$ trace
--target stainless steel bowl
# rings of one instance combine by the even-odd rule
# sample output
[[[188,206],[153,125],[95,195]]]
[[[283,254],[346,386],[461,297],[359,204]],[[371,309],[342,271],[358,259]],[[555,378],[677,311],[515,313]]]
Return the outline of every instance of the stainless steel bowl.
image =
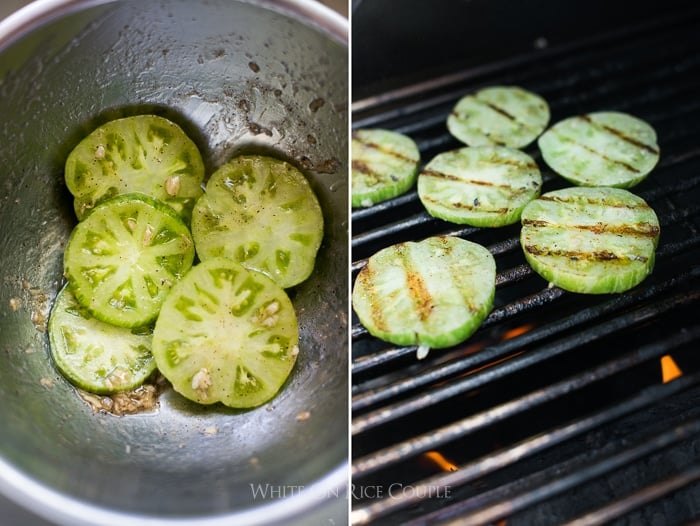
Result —
[[[176,524],[288,524],[314,517],[344,521],[347,504],[347,225],[347,22],[313,1],[156,0],[92,1],[41,0],[0,22],[0,298],[0,492],[55,523],[75,525]],[[93,411],[59,375],[49,360],[45,318],[62,280],[62,254],[68,234],[75,223],[71,199],[63,183],[63,163],[68,152],[91,129],[112,117],[153,111],[177,121],[200,146],[210,172],[229,157],[243,151],[271,152],[295,163],[307,173],[325,211],[326,231],[313,277],[291,292],[301,326],[301,354],[290,380],[275,399],[259,409],[242,411],[196,406],[167,389],[156,412],[119,417]]]

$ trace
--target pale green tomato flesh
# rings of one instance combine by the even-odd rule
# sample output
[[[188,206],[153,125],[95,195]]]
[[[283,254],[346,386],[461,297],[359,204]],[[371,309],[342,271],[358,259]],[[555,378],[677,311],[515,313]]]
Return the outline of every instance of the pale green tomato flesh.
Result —
[[[74,197],[74,207],[79,220],[101,201],[126,193],[143,193],[166,203],[174,209],[188,222],[196,199],[202,194],[202,182],[204,178],[204,165],[198,148],[179,126],[164,118],[153,115],[139,115],[110,121],[96,129],[81,141],[70,153],[65,163],[65,179],[67,187]]]
[[[247,268],[265,273],[283,288],[288,288],[305,280],[312,272],[323,235],[323,217],[321,207],[306,177],[289,163],[273,158],[256,155],[235,157],[216,171],[208,182],[204,194],[194,206],[192,221],[192,232],[199,258],[204,261],[214,257],[227,257],[239,262]]]
[[[540,194],[542,183],[540,172],[534,160],[523,152],[512,148],[483,146],[463,148],[439,154],[426,165],[419,175],[417,185],[419,198],[430,215],[451,222],[481,227],[497,227],[517,222],[525,205]]]
[[[352,207],[367,207],[400,195],[408,191],[415,182],[420,161],[420,153],[416,144],[410,137],[393,131],[380,129],[362,129],[353,132],[351,145],[352,175]]]
[[[461,98],[447,118],[447,126],[450,133],[460,141],[470,146],[478,146],[489,145],[522,148],[534,141],[545,130],[550,118],[550,111],[547,102],[538,95],[515,86],[497,86],[482,89]]]
[[[540,137],[538,143],[544,160],[551,169],[574,184],[582,186],[597,186],[629,188],[637,184],[647,177],[659,160],[660,153],[654,129],[644,121],[627,114],[615,112],[599,112],[568,118],[555,124]]]
[[[494,258],[488,250],[481,245],[455,237],[437,236],[418,242],[404,242],[383,249],[370,257],[366,265],[358,274],[352,293],[352,303],[359,320],[373,336],[398,345],[416,345],[432,348],[450,347],[463,341],[476,331],[493,307],[496,270]]]
[[[53,305],[48,326],[51,356],[57,369],[74,385],[90,392],[101,394],[110,394],[135,388],[141,385],[154,371],[156,367],[151,351],[151,330],[134,330],[115,326],[95,319],[77,303],[68,283],[58,294]]]
[[[159,370],[172,384],[175,390],[190,400],[203,404],[219,402],[233,408],[248,408],[258,406],[274,397],[289,376],[299,351],[297,320],[293,306],[284,290],[262,273],[249,271],[239,264],[227,258],[213,258],[194,266],[181,282],[176,285],[166,299],[154,330],[153,351]]]
[[[189,270],[194,258],[194,244],[188,229],[180,217],[168,206],[143,195],[126,194],[101,203],[81,222],[76,225],[69,239],[64,255],[64,273],[71,282],[77,300],[94,318],[123,327],[141,327],[154,321],[169,290]]]
[[[552,284],[571,292],[598,294],[623,292],[635,286],[648,276],[653,269],[660,228],[656,214],[643,199],[623,189],[574,187],[547,193],[530,203],[522,213],[521,243],[526,259],[535,271]]]

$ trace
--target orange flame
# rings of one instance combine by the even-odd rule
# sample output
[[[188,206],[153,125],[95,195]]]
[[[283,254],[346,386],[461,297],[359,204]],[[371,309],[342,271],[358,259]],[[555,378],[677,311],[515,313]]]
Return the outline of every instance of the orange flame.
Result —
[[[512,339],[522,335],[530,331],[534,328],[534,324],[525,324],[520,326],[512,328],[505,332],[502,338],[503,341]]]
[[[661,364],[662,378],[662,383],[667,383],[681,376],[682,372],[681,370],[670,355],[664,355],[660,360]]]
[[[427,451],[424,455],[433,462],[440,468],[444,471],[457,471],[458,469],[457,465],[456,465],[445,458],[442,454],[437,451]]]

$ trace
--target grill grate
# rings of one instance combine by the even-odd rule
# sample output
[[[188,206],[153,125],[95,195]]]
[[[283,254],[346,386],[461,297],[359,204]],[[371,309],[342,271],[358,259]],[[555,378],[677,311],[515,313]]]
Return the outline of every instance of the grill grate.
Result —
[[[353,317],[352,340],[353,524],[396,524],[552,524],[651,523],[658,514],[674,523],[700,516],[700,464],[698,458],[700,427],[700,359],[695,353],[700,334],[696,313],[700,300],[700,14],[697,10],[560,47],[541,50],[508,61],[458,73],[354,103],[353,127],[382,127],[406,133],[416,140],[425,163],[439,152],[461,146],[446,132],[445,119],[459,97],[484,85],[515,84],[540,94],[551,104],[552,123],[571,115],[600,110],[627,111],[648,121],[658,132],[662,160],[648,179],[633,189],[657,211],[662,227],[655,272],[634,290],[616,296],[582,296],[550,287],[526,265],[518,240],[519,226],[490,229],[462,227],[431,218],[423,209],[415,191],[385,203],[352,213],[353,278],[375,251],[398,242],[438,235],[455,235],[481,243],[495,255],[498,270],[495,308],[475,335],[455,348],[432,352],[424,361],[415,360],[416,347],[395,347],[375,339]],[[543,192],[569,185],[546,168],[534,145],[526,150],[538,162],[544,178]],[[675,379],[662,377],[661,358],[670,358],[681,370]]]

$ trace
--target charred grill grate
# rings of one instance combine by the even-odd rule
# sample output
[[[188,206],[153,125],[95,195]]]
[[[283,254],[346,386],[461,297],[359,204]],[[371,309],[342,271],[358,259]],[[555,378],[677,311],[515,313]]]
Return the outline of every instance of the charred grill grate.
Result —
[[[498,270],[495,308],[477,333],[456,348],[432,352],[423,362],[415,360],[416,347],[395,347],[373,338],[353,317],[353,421],[353,522],[357,524],[599,524],[617,520],[624,524],[680,523],[700,516],[700,358],[696,355],[700,334],[697,312],[700,294],[700,12],[694,11],[559,48],[534,51],[526,56],[445,77],[355,103],[353,110],[354,127],[383,127],[409,134],[418,142],[424,163],[440,152],[460,146],[446,131],[445,119],[458,97],[481,86],[516,84],[543,95],[552,107],[552,123],[568,116],[599,110],[627,111],[648,121],[658,132],[662,160],[646,181],[632,189],[655,209],[663,226],[654,273],[635,289],[616,296],[581,296],[550,287],[526,265],[518,240],[519,225],[492,230],[453,225],[427,216],[414,192],[372,208],[353,212],[353,277],[375,251],[394,243],[439,234],[457,235],[483,244],[495,255]],[[544,192],[569,185],[547,169],[534,145],[527,149],[543,170]]]

